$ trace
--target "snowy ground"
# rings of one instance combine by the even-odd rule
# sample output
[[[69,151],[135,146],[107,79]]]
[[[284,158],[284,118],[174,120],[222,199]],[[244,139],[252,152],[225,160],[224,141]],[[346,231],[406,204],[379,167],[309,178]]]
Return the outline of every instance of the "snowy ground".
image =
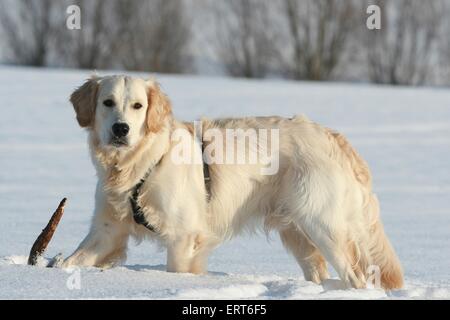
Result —
[[[66,212],[47,253],[50,257],[59,252],[69,255],[87,232],[93,205],[93,196],[96,177],[88,156],[85,133],[77,125],[67,96],[89,75],[84,71],[48,71],[0,67],[0,298],[200,298],[301,299],[343,298],[360,299],[413,298],[450,298],[450,89],[376,87],[364,85],[310,83],[275,81],[250,81],[188,76],[162,76],[158,78],[173,101],[176,116],[185,120],[193,120],[201,116],[288,115],[304,113],[317,122],[337,129],[346,134],[371,166],[374,177],[374,187],[380,198],[383,218],[387,232],[399,255],[405,269],[406,283],[404,290],[389,292],[378,290],[339,290],[339,281],[335,278],[321,286],[306,282],[293,258],[284,251],[275,233],[269,242],[262,236],[249,238],[244,236],[223,245],[210,258],[208,276],[165,273],[165,254],[150,243],[130,247],[128,260],[125,266],[109,270],[85,269],[80,270],[80,289],[67,286],[67,282],[77,285],[75,275],[62,270],[26,266],[26,259],[30,246],[62,197],[67,196],[69,200]]]

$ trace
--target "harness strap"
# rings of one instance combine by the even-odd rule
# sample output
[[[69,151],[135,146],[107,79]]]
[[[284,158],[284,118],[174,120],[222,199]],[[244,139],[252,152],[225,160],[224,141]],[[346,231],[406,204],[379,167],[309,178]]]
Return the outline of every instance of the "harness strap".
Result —
[[[207,195],[207,199],[209,202],[211,196],[210,189],[211,180],[209,167],[205,159],[205,144],[203,138],[203,132],[201,123],[200,121],[200,126],[196,126],[196,132],[195,134],[199,141],[201,146],[202,158],[204,180],[204,182]]]
[[[142,225],[152,232],[157,232],[157,228],[148,222],[145,217],[144,213],[141,207],[138,202],[139,194],[142,187],[150,175],[153,171],[160,163],[162,158],[154,166],[149,169],[141,180],[133,187],[130,199],[130,202],[134,220],[137,224]],[[201,131],[196,133],[201,145],[203,167],[203,171],[205,187],[207,192],[207,198],[209,202],[210,196],[210,180],[211,182],[209,167],[204,158],[204,154],[205,144],[204,144],[202,132]]]
[[[136,186],[132,188],[132,193],[130,198],[130,202],[134,220],[136,223],[142,225],[152,232],[157,232],[156,227],[150,224],[146,219],[143,211],[141,207],[138,202],[138,198],[142,187],[146,180],[153,171],[160,163],[162,159],[162,157],[156,165],[150,168]]]

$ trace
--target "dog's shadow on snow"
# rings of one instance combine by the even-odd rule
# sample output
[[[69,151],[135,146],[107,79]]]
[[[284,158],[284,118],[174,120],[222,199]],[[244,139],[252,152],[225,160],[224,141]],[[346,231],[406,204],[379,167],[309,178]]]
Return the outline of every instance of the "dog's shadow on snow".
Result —
[[[151,271],[149,270],[158,271],[166,271],[166,265],[161,264],[157,265],[145,265],[137,264],[135,265],[124,265],[123,267],[130,270],[135,271]]]
[[[145,265],[137,264],[135,265],[124,265],[123,267],[129,270],[140,272],[151,271],[161,271],[166,272],[167,270],[167,266],[163,264],[155,265]],[[223,272],[210,271],[205,275],[222,276],[228,276],[228,274]]]
[[[344,282],[338,279],[327,279],[322,281],[322,284],[321,284],[324,290],[324,291],[339,290],[346,290],[347,288]]]

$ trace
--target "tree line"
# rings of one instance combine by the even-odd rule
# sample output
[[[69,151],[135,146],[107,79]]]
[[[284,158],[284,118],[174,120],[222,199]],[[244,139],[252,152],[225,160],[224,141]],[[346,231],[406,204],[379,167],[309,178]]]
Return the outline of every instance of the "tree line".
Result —
[[[201,73],[205,65],[213,65],[231,76],[252,78],[279,77],[298,80],[343,80],[405,85],[444,85],[450,83],[450,25],[445,13],[450,11],[450,0],[280,0],[276,1],[260,0],[79,0],[0,0],[0,53],[3,62],[20,65],[66,67],[93,69],[119,69],[167,73]],[[66,26],[66,7],[77,4],[81,9],[81,30],[69,30]],[[368,5],[380,6],[381,30],[369,30],[366,25]]]

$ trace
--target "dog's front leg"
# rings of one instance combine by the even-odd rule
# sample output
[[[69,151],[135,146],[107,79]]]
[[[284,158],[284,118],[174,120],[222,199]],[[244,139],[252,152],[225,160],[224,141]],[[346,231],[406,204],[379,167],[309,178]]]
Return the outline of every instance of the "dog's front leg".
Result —
[[[195,254],[195,235],[183,235],[168,244],[167,255],[167,272],[174,272],[187,273],[191,272],[191,264],[194,258]]]
[[[211,246],[207,238],[199,234],[192,235],[187,235],[179,237],[168,245],[167,258],[167,272],[179,272],[186,273],[203,274],[207,272],[207,259]]]
[[[81,243],[74,253],[63,262],[62,267],[79,266],[93,266],[107,268],[122,262],[126,259],[126,252],[129,235],[129,231],[126,227],[127,223],[116,219],[114,214],[114,210],[101,196],[98,200],[96,209],[89,233]]]

